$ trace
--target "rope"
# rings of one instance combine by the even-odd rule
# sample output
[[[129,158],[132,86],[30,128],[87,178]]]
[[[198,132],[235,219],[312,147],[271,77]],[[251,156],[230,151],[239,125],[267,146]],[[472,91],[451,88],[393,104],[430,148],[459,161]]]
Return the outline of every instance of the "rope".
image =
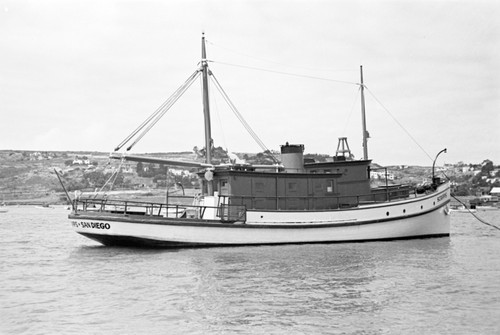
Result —
[[[470,214],[474,216],[478,221],[495,229],[500,230],[500,227],[494,225],[485,221],[479,217],[466,206],[463,202],[453,195],[451,195],[452,197],[466,208]]]
[[[250,126],[239,112],[226,93],[218,81],[212,73],[211,77],[214,82],[216,87],[219,91],[228,105],[247,131],[256,142],[261,148],[264,152],[268,152],[275,163],[279,163],[279,161],[271,152]]]
[[[94,194],[94,198],[93,196],[94,200],[100,192],[101,193],[103,190],[112,179],[113,179],[109,191],[111,191],[113,186],[116,181],[118,175],[121,170],[122,165],[124,164],[125,160],[126,159],[122,158],[118,167],[111,175],[101,188],[99,191],[95,191]]]
[[[479,217],[467,207],[468,206],[459,199],[452,194],[451,195],[452,199],[453,198],[467,209],[470,214],[475,217],[478,221],[495,229],[500,230],[500,227],[494,225],[485,221]],[[452,180],[443,172],[441,172],[449,182],[450,181]]]
[[[132,147],[140,141],[144,136],[165,114],[186,91],[193,83],[199,75],[200,71],[198,70],[166,101],[169,103],[164,104],[163,108],[149,124],[135,140],[127,149],[127,151],[130,151]]]
[[[410,138],[427,156],[432,162],[434,160],[416,140],[405,128],[389,111],[374,95],[364,84],[364,87],[370,94],[374,99],[389,115],[400,127]]]
[[[355,98],[352,104],[349,114],[347,118],[342,132],[343,137],[346,133],[347,128],[350,122],[350,120],[354,110],[354,108],[359,98],[359,93],[361,89],[361,85],[355,95]]]
[[[275,64],[287,67],[298,68],[307,70],[327,72],[350,72],[354,70],[350,69],[343,69],[321,68],[316,68],[300,66],[278,62],[271,60],[246,54],[229,48],[218,45],[206,39],[206,43],[216,47],[230,52],[239,55],[249,58],[268,63]]]
[[[157,122],[180,97],[190,86],[195,79],[199,74],[199,69],[197,69],[170,97],[159,106],[153,114],[152,114],[140,125],[118,145],[115,149],[116,152],[120,149],[139,133],[143,128],[150,124],[150,125],[140,136],[127,150],[129,150],[143,137],[146,132],[150,130],[153,125]],[[154,120],[152,124],[150,123]]]
[[[260,71],[273,73],[291,76],[304,78],[320,80],[340,83],[352,85],[358,85],[357,83],[353,82],[338,80],[331,79],[327,78],[312,76],[308,75],[304,75],[292,73],[265,69],[254,67],[242,65],[233,64],[224,62],[214,61],[209,61],[209,62],[226,65],[230,66],[243,68],[255,70]]]
[[[211,108],[211,112],[214,112],[215,116],[216,116],[219,129],[222,138],[222,142],[227,151],[228,151],[228,147],[225,136],[224,128],[222,124],[221,116],[219,112],[219,110],[217,98],[216,94],[212,94],[212,86],[210,86],[209,89],[210,96],[210,100],[213,104],[213,108]],[[212,81],[209,81],[209,85],[212,84]]]

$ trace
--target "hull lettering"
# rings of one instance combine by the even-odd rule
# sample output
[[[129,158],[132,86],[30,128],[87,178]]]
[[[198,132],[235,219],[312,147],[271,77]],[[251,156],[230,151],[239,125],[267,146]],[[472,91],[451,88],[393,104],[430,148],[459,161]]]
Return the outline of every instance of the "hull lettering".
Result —
[[[447,198],[447,193],[442,194],[441,196],[437,197],[437,201],[439,202],[446,198]]]
[[[97,229],[110,229],[110,225],[109,223],[95,222],[89,221],[91,222],[85,221],[72,221],[72,226],[76,228],[80,228]]]

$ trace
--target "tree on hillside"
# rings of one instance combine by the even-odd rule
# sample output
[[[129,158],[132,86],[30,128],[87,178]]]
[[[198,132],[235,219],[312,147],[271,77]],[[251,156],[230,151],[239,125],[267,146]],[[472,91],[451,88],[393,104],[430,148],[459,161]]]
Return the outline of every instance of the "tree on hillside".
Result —
[[[136,166],[136,171],[139,176],[141,176],[141,174],[142,174],[144,170],[143,169],[143,164],[142,162],[138,162]]]
[[[92,171],[94,172],[85,173],[83,177],[86,182],[87,187],[101,187],[105,185],[110,179],[112,175],[112,173],[105,173],[98,171]],[[119,174],[114,177],[113,178],[113,184],[114,186],[118,186],[122,185],[124,181],[124,177],[122,173],[117,173]]]
[[[481,169],[481,174],[484,175],[489,175],[489,171],[490,172],[494,170],[494,166],[492,161],[488,160],[484,160],[486,161],[483,161]]]

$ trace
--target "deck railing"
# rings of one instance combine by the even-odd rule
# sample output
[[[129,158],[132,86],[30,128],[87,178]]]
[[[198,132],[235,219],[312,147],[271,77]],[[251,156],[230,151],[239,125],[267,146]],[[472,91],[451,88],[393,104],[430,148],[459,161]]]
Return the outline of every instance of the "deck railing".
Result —
[[[365,204],[388,202],[417,195],[416,189],[405,186],[389,186],[388,188],[382,187],[374,190],[369,194],[346,196],[331,195],[311,196],[272,196],[268,197],[247,195],[232,196],[225,196],[221,195],[220,197],[230,198],[230,204],[244,205],[249,209],[282,210],[307,210],[338,209],[355,207]],[[228,200],[223,201],[228,203]]]
[[[383,187],[374,190],[369,194],[350,196],[290,196],[268,197],[246,196],[230,196],[220,195],[218,205],[214,206],[197,205],[193,198],[189,197],[191,204],[187,204],[187,199],[183,199],[178,203],[168,203],[120,200],[101,198],[82,198],[73,200],[75,212],[89,212],[94,211],[120,214],[154,216],[159,217],[182,219],[206,219],[205,214],[207,210],[215,213],[215,219],[219,219],[224,222],[246,222],[246,209],[279,210],[321,210],[350,208],[365,204],[388,202],[417,195],[416,189],[405,186],[397,186],[393,187]]]
[[[246,221],[246,206],[223,204],[216,206],[190,205],[181,203],[177,204],[168,204],[156,202],[133,201],[109,199],[86,198],[74,199],[73,207],[76,213],[81,212],[104,212],[120,214],[152,216],[169,218],[184,219],[205,219],[204,215],[207,210],[211,210],[215,211],[217,219],[226,222]]]

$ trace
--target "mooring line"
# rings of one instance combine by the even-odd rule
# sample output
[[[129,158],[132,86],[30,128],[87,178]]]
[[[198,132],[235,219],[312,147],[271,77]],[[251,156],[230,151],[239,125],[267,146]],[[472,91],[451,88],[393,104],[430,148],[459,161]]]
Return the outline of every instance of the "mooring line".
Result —
[[[494,225],[485,221],[479,217],[467,207],[467,205],[463,203],[463,202],[453,195],[450,196],[453,198],[461,204],[467,209],[469,213],[475,217],[476,219],[482,223],[498,230],[500,230],[500,227]]]

